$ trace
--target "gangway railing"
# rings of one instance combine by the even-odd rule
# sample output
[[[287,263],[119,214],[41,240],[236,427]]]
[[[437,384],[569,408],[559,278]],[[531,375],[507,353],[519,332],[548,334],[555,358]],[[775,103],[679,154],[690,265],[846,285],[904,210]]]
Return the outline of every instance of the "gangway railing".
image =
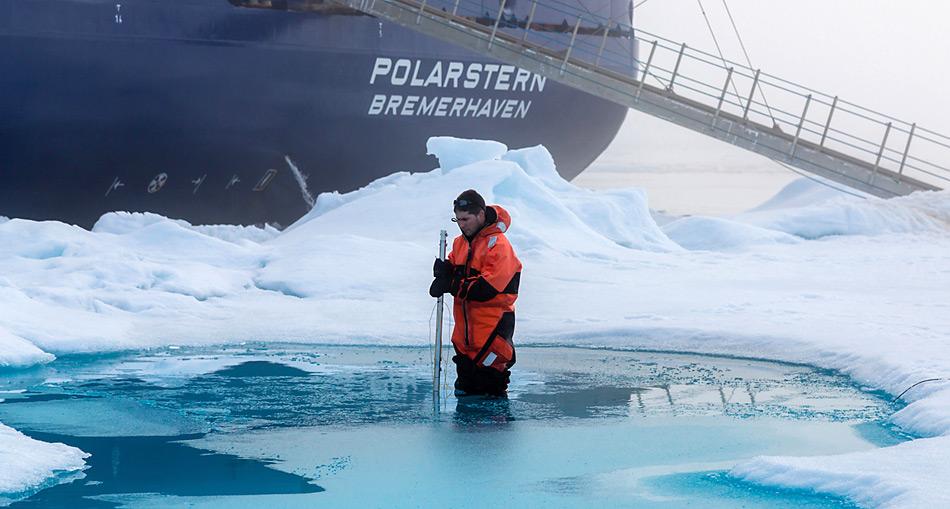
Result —
[[[617,103],[660,118],[830,180],[881,197],[904,195],[920,190],[942,190],[950,181],[950,137],[942,134],[749,67],[634,28],[627,21],[584,10],[580,4],[554,0],[536,0],[507,9],[505,0],[346,0],[332,0],[337,3],[457,45]]]

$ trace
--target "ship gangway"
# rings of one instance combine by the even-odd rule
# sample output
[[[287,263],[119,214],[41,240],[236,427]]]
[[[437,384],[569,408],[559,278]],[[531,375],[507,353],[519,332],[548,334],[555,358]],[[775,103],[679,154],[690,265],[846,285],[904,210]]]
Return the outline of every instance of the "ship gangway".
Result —
[[[605,99],[723,141],[828,180],[883,198],[904,195],[915,191],[942,190],[950,180],[950,136],[890,116],[727,59],[631,27],[629,12],[620,19],[612,19],[584,10],[581,3],[558,0],[531,0],[529,8],[520,2],[521,17],[500,0],[332,0],[344,6],[467,49]],[[537,12],[544,12],[545,21],[536,18]]]

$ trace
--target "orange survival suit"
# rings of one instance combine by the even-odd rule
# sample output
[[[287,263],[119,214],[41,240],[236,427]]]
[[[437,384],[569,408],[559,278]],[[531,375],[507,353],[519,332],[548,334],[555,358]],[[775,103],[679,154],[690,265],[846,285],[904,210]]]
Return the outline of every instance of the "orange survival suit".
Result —
[[[448,290],[454,297],[454,313],[455,323],[452,340],[456,353],[453,359],[457,366],[456,389],[468,394],[504,395],[510,378],[510,368],[516,361],[513,339],[515,321],[514,304],[517,298],[522,265],[504,234],[511,225],[510,214],[497,204],[485,208],[486,217],[485,226],[470,239],[462,234],[455,238],[447,261],[451,264],[452,275]],[[436,280],[430,289],[430,295],[437,296],[443,293]]]

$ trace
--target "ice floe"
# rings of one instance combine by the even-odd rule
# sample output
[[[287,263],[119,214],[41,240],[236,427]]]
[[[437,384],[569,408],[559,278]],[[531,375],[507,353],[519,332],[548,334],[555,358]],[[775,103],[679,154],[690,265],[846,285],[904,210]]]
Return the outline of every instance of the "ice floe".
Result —
[[[509,236],[524,264],[516,342],[643,348],[724,354],[807,363],[844,372],[862,384],[896,395],[920,380],[950,375],[950,192],[921,193],[890,200],[841,196],[800,181],[760,208],[731,218],[688,217],[658,227],[642,189],[590,191],[560,179],[544,147],[510,150],[496,143],[434,138],[427,149],[439,157],[442,168],[422,173],[395,173],[350,193],[321,193],[312,211],[283,232],[252,227],[200,226],[151,214],[117,212],[103,216],[91,231],[54,221],[0,220],[0,367],[7,370],[50,361],[53,355],[144,348],[174,344],[222,344],[249,340],[392,345],[425,345],[434,301],[427,295],[439,228],[455,233],[450,202],[459,192],[472,187],[513,214]],[[943,380],[917,386],[902,398],[911,404],[894,417],[894,422],[919,435],[935,438],[864,453],[861,460],[880,467],[880,482],[858,476],[857,463],[847,459],[767,458],[738,466],[735,474],[760,482],[805,487],[847,496],[863,504],[908,507],[930,495],[933,506],[950,505],[950,490],[932,480],[950,476],[942,451],[950,446],[950,412]],[[35,471],[3,466],[0,473],[25,486]],[[75,465],[75,454],[61,451],[62,464]],[[912,463],[933,474],[915,476]]]
[[[85,468],[84,459],[89,455],[76,448],[59,443],[48,443],[35,440],[7,426],[0,424],[0,476],[0,506],[5,505],[28,496],[43,488],[73,480],[82,475],[81,471]]]

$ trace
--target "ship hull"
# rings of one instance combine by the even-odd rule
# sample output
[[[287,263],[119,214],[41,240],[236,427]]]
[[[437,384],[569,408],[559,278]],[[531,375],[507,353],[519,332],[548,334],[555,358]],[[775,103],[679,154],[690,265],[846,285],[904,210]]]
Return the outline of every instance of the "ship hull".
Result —
[[[38,219],[56,219],[89,227],[103,213],[115,210],[150,211],[198,223],[289,224],[309,209],[299,181],[287,159],[300,169],[310,193],[352,190],[393,171],[422,171],[438,166],[425,152],[425,140],[435,135],[495,139],[514,147],[544,144],[551,151],[560,172],[571,179],[604,150],[622,124],[626,109],[539,77],[510,70],[486,59],[370,17],[240,9],[222,1],[159,2],[146,0],[124,2],[118,12],[114,3],[58,0],[35,0],[30,8],[3,1],[7,22],[0,26],[0,215]],[[451,67],[457,79],[447,79]]]

